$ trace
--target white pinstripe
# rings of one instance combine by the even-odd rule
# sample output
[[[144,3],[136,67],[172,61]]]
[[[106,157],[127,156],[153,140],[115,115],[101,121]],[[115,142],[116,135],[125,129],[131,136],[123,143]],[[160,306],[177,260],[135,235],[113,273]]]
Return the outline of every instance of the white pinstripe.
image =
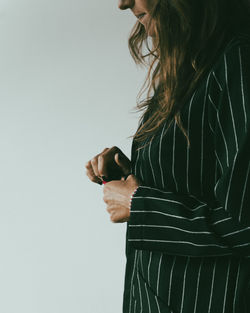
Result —
[[[144,161],[146,160],[145,156],[146,148],[143,149],[143,154],[142,154]],[[147,138],[144,143],[144,145],[146,145],[148,141]]]
[[[142,252],[144,251],[140,250],[140,256],[141,268],[142,274],[145,278],[143,267],[142,256]]]
[[[165,185],[163,175],[164,177],[163,173],[161,160],[162,154],[162,146],[163,134],[165,130],[166,124],[165,122],[161,134],[159,148],[159,165],[161,173],[162,187],[164,189],[165,189]]]
[[[157,305],[158,311],[158,313],[161,313],[158,301],[157,297],[155,295],[155,300]]]
[[[183,311],[184,300],[185,294],[185,290],[186,278],[187,270],[190,260],[190,258],[188,258],[186,262],[185,270],[184,273],[183,284],[182,297],[181,304],[181,308],[180,313],[184,312]]]
[[[150,141],[149,152],[148,150],[149,161],[153,177],[155,186],[156,186],[156,180],[152,164],[151,157],[151,149],[152,141]]]
[[[174,193],[170,191],[166,191],[159,189],[147,186],[145,186],[141,185],[140,188],[153,190],[157,191],[161,193],[168,194],[174,194]]]
[[[235,168],[235,166],[236,160],[238,155],[236,153],[234,159],[231,172],[230,177],[229,184],[226,196],[225,205],[224,205],[226,212],[228,209],[228,203],[229,195],[231,187],[232,180]]]
[[[131,312],[132,298],[132,292],[134,277],[136,263],[137,257],[137,249],[135,252],[134,262],[133,271],[131,279],[130,295],[130,302],[129,309],[129,313]]]
[[[141,241],[141,242],[145,241],[146,242],[165,243],[181,244],[192,245],[190,246],[201,247],[217,247],[222,249],[226,249],[229,247],[215,244],[196,244],[192,242],[176,240],[177,241],[165,240],[160,240],[148,239],[142,238],[140,239],[128,239],[128,241],[135,242]],[[250,243],[246,244],[249,245],[250,245]],[[235,246],[233,247],[237,247],[239,246]],[[240,246],[242,246],[241,244]]]
[[[231,264],[231,260],[229,260],[228,268],[227,272],[227,276],[225,290],[224,296],[223,309],[223,313],[225,313],[225,307],[226,303],[227,291],[228,287],[229,273]]]
[[[215,165],[215,169],[214,180],[214,184],[216,184],[218,179],[217,180],[218,174],[218,162],[216,158]]]
[[[192,212],[195,212],[202,208],[207,207],[207,204],[201,204],[203,205],[199,205],[199,206],[194,208],[193,210],[192,208]]]
[[[189,181],[188,183],[189,177],[189,156],[190,150],[187,145],[187,164],[186,181],[188,194],[190,192],[189,187]],[[188,119],[188,127],[187,132],[189,138],[190,130],[190,121],[191,109],[195,94],[196,94],[196,90],[193,94],[192,98],[191,98],[189,106]]]
[[[203,105],[202,118],[201,136],[201,162],[200,166],[201,166],[200,177],[200,181],[201,187],[203,184],[203,163],[204,159],[203,155],[204,151],[204,124],[205,112],[206,102],[208,90],[208,86],[210,78],[211,72],[210,73],[208,76],[206,83],[206,88],[205,92]],[[203,194],[203,188],[201,188],[201,197]]]
[[[195,302],[194,309],[194,313],[196,313],[197,305],[198,296],[199,288],[200,278],[201,268],[203,263],[203,259],[202,258],[199,268],[197,281],[196,292]]]
[[[134,168],[135,168],[135,176],[137,176],[137,167],[139,156],[139,151],[137,151],[137,156]]]
[[[140,162],[140,172],[142,181],[144,181],[144,177],[142,169],[142,162]],[[139,152],[138,155],[139,157]],[[143,150],[142,151],[143,153]],[[141,152],[141,154],[142,154],[142,153]]]
[[[210,102],[211,102],[212,106],[216,113],[217,115],[218,109],[216,106],[214,101],[209,93],[207,94],[209,95],[207,95]]]
[[[170,305],[171,297],[170,298],[171,293],[172,281],[173,276],[173,272],[176,260],[176,257],[174,257],[173,263],[171,268],[170,277],[169,287],[168,298],[168,305]]]
[[[212,73],[219,87],[220,91],[222,91],[223,90],[216,76],[214,70]]]
[[[250,242],[248,242],[244,244],[235,245],[232,247],[237,248],[248,246],[250,245]],[[248,240],[247,238],[246,240]]]
[[[248,180],[250,169],[250,162],[249,162],[247,171],[246,175],[246,179],[244,185],[242,197],[240,208],[239,217],[239,221],[241,221],[243,208],[243,204],[245,197],[246,188]]]
[[[212,210],[215,212],[220,210],[224,210],[224,208],[223,207],[219,207],[215,209]]]
[[[245,102],[244,85],[243,81],[242,64],[241,52],[241,48],[239,46],[239,58],[240,68],[241,84],[242,101],[243,108],[244,112],[245,124],[245,132],[247,132],[247,118]]]
[[[136,313],[136,307],[137,301],[135,299],[134,306],[134,313]]]
[[[136,225],[129,225],[129,227],[146,227],[159,228],[163,228],[172,229],[183,232],[193,234],[209,234],[209,235],[213,234],[212,232],[204,231],[190,231],[176,227],[164,225],[151,225],[140,224]]]
[[[163,254],[161,253],[160,259],[159,262],[158,270],[157,285],[157,296],[159,296],[159,284],[160,276],[161,266]]]
[[[216,264],[217,264],[215,260],[213,270],[212,282],[210,296],[209,304],[208,313],[210,313],[211,309],[212,298],[213,294],[214,280],[215,276]]]
[[[238,267],[237,275],[236,284],[234,296],[233,307],[233,313],[237,312],[236,311],[236,300],[238,288],[239,278],[241,263],[241,262],[240,260]]]
[[[150,268],[152,257],[152,251],[150,251],[150,257],[148,265],[148,282],[150,286]]]
[[[217,197],[218,196],[217,193],[217,188],[220,182],[220,180],[218,180],[214,188],[214,193]]]
[[[156,197],[152,197],[148,196],[146,197],[138,196],[134,196],[133,199],[147,199],[154,200],[163,201],[176,204],[181,205],[179,206],[186,208],[184,209],[191,210],[187,207],[181,202],[169,199],[160,198]]]
[[[149,211],[144,210],[136,211],[138,210],[134,210],[130,212],[133,213],[154,213],[166,216],[172,217],[177,219],[181,219],[189,221],[202,220],[207,218],[205,216],[201,216],[193,218],[189,218],[191,219],[185,217],[174,215],[169,214],[158,211]],[[220,220],[219,222],[221,222]],[[213,225],[215,225],[214,223]]]
[[[238,152],[239,147],[238,146],[238,141],[235,125],[234,117],[232,108],[232,104],[229,90],[228,81],[227,64],[226,55],[224,55],[225,72],[226,87],[228,96],[229,103],[231,115],[232,119],[233,129],[235,139],[236,151]]]
[[[232,219],[232,217],[228,217],[228,218],[223,219],[213,223],[212,225],[214,226],[215,225],[219,224],[219,223],[227,221]]]
[[[176,128],[176,121],[174,126],[173,141],[173,149],[172,164],[172,172],[173,178],[176,186],[176,190],[178,193],[178,188],[177,181],[176,181],[174,168],[175,162],[175,144]]]
[[[219,112],[216,108],[215,105],[212,100],[209,94],[208,97],[210,101],[213,105],[217,113],[217,119],[220,130],[225,146],[226,154],[227,166],[229,166],[229,160],[228,149],[225,136],[223,131],[222,126],[220,121]]]
[[[206,204],[206,203],[200,200],[196,197],[193,195],[188,195],[189,198],[191,198],[195,199],[198,203],[202,204]]]
[[[143,252],[141,249],[140,251],[140,256],[141,268],[142,274],[145,278],[144,272],[143,265],[142,256],[143,258],[142,254]]]
[[[144,181],[144,178],[142,168],[142,164],[140,164],[140,173],[142,181]]]
[[[147,297],[148,303],[149,313],[151,313],[151,308],[149,298],[147,287],[146,283],[144,283]]]
[[[239,230],[229,233],[227,233],[227,234],[220,236],[224,238],[225,237],[226,237],[240,233],[246,231],[250,230],[250,227],[246,227],[246,228]]]
[[[214,136],[215,132],[210,123],[209,121],[208,125],[209,123],[209,127],[213,134]]]
[[[220,166],[222,175],[224,174],[224,173],[221,161],[220,160],[216,151],[215,149],[215,152],[216,158]]]
[[[139,276],[138,271],[137,272],[137,278],[139,291],[140,301],[141,313],[142,313],[143,306],[142,305],[142,299],[141,288]]]

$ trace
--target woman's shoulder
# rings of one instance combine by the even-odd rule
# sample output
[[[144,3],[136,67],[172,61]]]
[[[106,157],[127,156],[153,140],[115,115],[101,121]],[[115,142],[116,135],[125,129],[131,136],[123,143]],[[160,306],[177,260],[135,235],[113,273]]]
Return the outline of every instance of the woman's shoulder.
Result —
[[[243,64],[248,67],[250,64],[250,34],[246,33],[239,33],[231,38],[225,46],[222,52],[217,59],[213,66],[211,71],[217,73],[222,72],[222,74],[225,78],[224,72],[228,71],[231,73],[238,70]],[[249,69],[250,71],[250,66]]]
[[[239,33],[231,38],[226,46],[224,53],[226,54],[227,53],[231,51],[231,50],[235,50],[235,48],[244,47],[244,46],[249,47],[250,45],[250,34],[246,33]]]

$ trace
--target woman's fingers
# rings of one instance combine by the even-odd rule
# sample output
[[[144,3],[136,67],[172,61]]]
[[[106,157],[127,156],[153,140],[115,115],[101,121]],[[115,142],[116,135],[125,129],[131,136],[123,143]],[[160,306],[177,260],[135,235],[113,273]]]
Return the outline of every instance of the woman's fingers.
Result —
[[[125,175],[129,175],[127,174],[131,173],[131,163],[129,159],[121,152],[119,152],[115,154],[115,161],[117,164],[122,170],[124,174]]]
[[[117,171],[121,171],[117,165],[114,159],[114,157],[117,152],[121,152],[121,151],[118,147],[114,146],[101,153],[98,157],[98,173],[102,176],[106,177],[106,178],[110,179],[115,178],[112,176],[117,176],[116,179],[118,179]]]
[[[102,182],[102,177],[106,177],[109,180],[119,180],[122,176],[127,175],[131,172],[131,162],[123,153],[118,147],[114,146],[110,148],[105,148],[102,152],[94,157],[86,164],[87,174],[91,181],[98,182],[98,183]]]
[[[85,166],[86,170],[86,174],[91,181],[99,184],[102,184],[102,180],[97,176],[96,176],[94,172],[90,161],[88,162],[87,162]]]
[[[99,182],[103,182],[102,181],[100,177],[101,176],[98,170],[98,160],[100,155],[104,153],[109,149],[107,148],[105,148],[102,152],[94,157],[89,161],[87,162],[85,166],[87,170],[88,175],[87,175],[90,179],[91,177],[91,181]]]
[[[116,180],[131,173],[131,162],[126,156],[118,147],[114,146],[113,147],[103,153],[100,157],[100,163],[98,164],[98,168],[99,172],[102,175]]]
[[[94,175],[98,177],[99,176],[98,167],[98,161],[95,156],[92,160],[91,158],[90,164],[91,162],[91,167],[94,174]]]
[[[86,174],[92,182],[97,183],[101,185],[102,185],[102,181],[97,177],[92,175],[88,172],[86,172]]]
[[[101,177],[106,177],[110,176],[108,174],[107,161],[105,157],[104,158],[104,154],[100,154],[98,157],[98,172]]]

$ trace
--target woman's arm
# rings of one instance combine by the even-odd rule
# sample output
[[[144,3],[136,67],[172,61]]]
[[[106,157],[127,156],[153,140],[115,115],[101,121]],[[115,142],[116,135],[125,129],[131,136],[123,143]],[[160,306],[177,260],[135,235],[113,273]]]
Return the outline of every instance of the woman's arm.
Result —
[[[213,99],[213,90],[211,89],[208,98],[211,109],[210,122],[213,128],[216,154],[222,173],[214,189],[216,198],[215,203],[205,203],[190,195],[162,191],[148,186],[140,186],[132,199],[129,226],[128,239],[136,249],[154,250],[164,252],[168,254],[188,256],[218,256],[227,255],[250,256],[250,120],[250,45],[234,45],[223,57],[219,65],[211,76],[220,91],[219,99]],[[214,94],[219,94],[217,90]]]

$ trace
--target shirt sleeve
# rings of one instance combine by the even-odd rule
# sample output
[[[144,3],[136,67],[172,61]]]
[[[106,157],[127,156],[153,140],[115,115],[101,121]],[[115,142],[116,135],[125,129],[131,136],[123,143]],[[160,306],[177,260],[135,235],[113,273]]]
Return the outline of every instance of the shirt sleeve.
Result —
[[[221,173],[214,188],[216,200],[211,203],[207,203],[189,194],[183,194],[165,191],[142,185],[138,188],[131,201],[131,213],[129,222],[128,241],[137,249],[156,251],[174,255],[189,256],[214,256],[233,255],[246,257],[250,256],[250,126],[250,47],[248,43],[241,45],[234,45],[231,49],[224,53],[217,67],[212,70],[210,88],[208,94],[208,100],[210,108],[210,125],[214,135],[215,154],[221,169]]]

